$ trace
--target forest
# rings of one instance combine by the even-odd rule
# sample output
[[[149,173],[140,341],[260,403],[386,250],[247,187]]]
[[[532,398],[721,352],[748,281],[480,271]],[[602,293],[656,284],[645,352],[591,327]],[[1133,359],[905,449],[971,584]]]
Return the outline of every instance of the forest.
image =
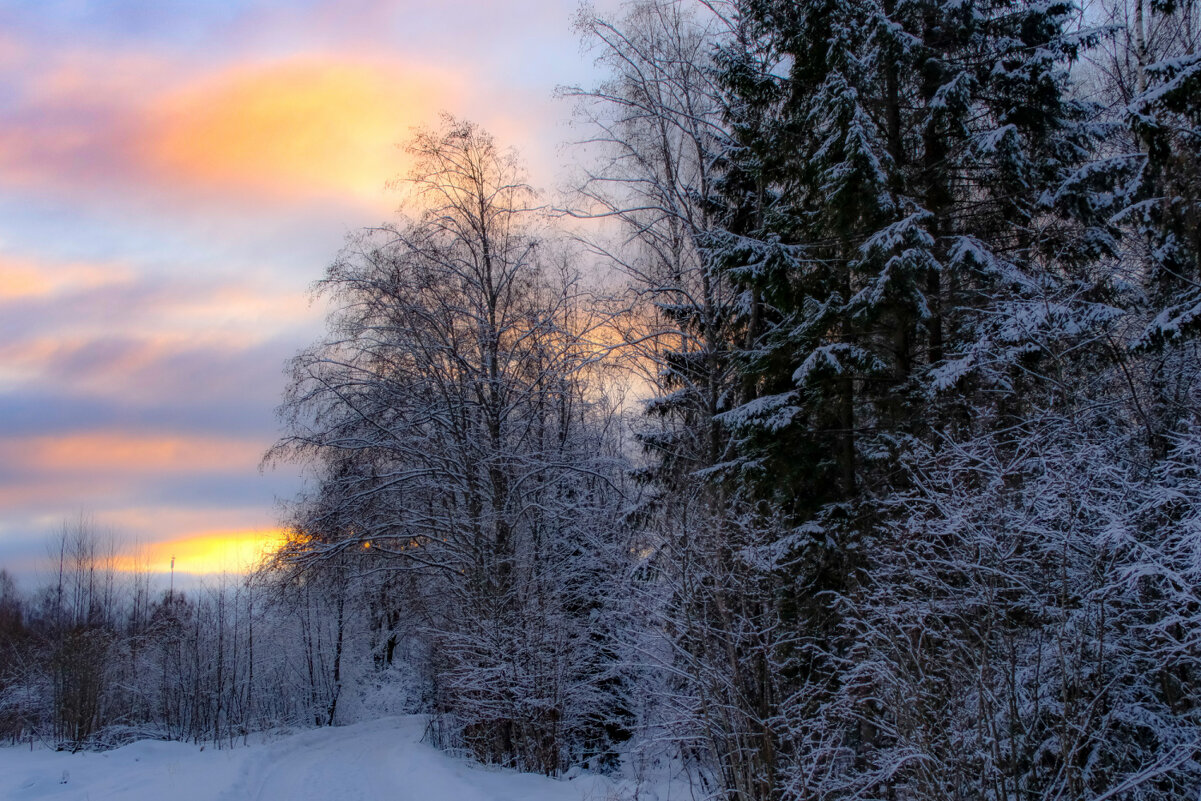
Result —
[[[205,589],[151,594],[147,577],[120,572],[85,522],[63,527],[53,585],[25,596],[0,572],[0,737],[89,750],[149,737],[229,744],[271,726],[323,726],[398,710],[429,715],[428,740],[493,764],[539,773],[676,771],[696,798],[747,801],[865,799],[1184,799],[1201,793],[1201,16],[1195,0],[783,0],[633,0],[612,18],[582,7],[577,30],[605,79],[559,90],[577,136],[570,188],[554,195],[529,187],[520,159],[477,125],[448,115],[409,139],[405,214],[352,235],[313,290],[332,309],[325,336],[294,357],[279,414],[284,433],[264,462],[304,464],[311,481],[287,511],[288,542],[255,572]]]

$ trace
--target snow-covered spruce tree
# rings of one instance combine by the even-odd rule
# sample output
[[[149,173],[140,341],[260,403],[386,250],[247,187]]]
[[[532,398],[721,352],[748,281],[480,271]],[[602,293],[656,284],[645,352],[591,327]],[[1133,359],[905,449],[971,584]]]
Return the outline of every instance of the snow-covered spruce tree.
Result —
[[[722,419],[735,429],[743,486],[785,512],[792,530],[763,552],[792,582],[782,606],[804,638],[781,662],[793,685],[775,723],[792,754],[791,793],[819,798],[896,788],[916,762],[892,759],[898,715],[860,674],[855,612],[844,602],[863,596],[895,534],[892,502],[913,491],[913,470],[949,441],[1019,424],[1028,413],[1066,398],[1055,354],[1080,341],[1117,312],[1099,303],[1105,280],[1091,266],[1112,246],[1110,231],[1094,226],[1095,201],[1073,177],[1090,153],[1089,107],[1071,99],[1066,68],[1087,36],[1069,34],[1070,5],[1009,3],[790,3],[750,0],[738,6],[761,51],[780,54],[768,81],[748,82],[745,51],[730,45],[723,52],[730,119],[764,107],[762,86],[784,96],[764,126],[745,126],[755,140],[764,129],[780,159],[768,169],[749,143],[730,152],[728,175],[767,174],[773,199],[760,227],[733,230],[715,254],[736,282],[759,291],[761,332],[742,356],[753,397]],[[729,198],[733,207],[748,205],[743,190]]]
[[[1062,213],[1083,220],[1091,216],[1087,200],[1064,190],[1063,183],[1088,154],[1087,108],[1067,95],[1066,67],[1081,39],[1063,34],[1069,5],[1029,8],[1011,3],[903,3],[894,8],[868,1],[852,5],[746,3],[745,14],[790,64],[783,103],[767,134],[789,144],[787,161],[767,171],[779,194],[762,229],[740,232],[719,255],[731,276],[760,290],[770,319],[743,357],[757,397],[726,417],[739,426],[748,466],[764,470],[763,488],[773,488],[803,516],[829,502],[891,483],[903,439],[956,421],[925,416],[931,388],[949,387],[993,358],[1004,313],[1021,314],[1015,303],[1023,291],[1043,299],[1039,281],[1097,257],[1109,243],[1108,233],[1056,221]],[[731,117],[756,103],[742,97],[746,84],[737,50],[726,54]],[[732,151],[730,174],[764,170],[739,163],[749,146]],[[796,459],[805,451],[830,454],[828,458]]]
[[[648,748],[665,745],[693,771],[706,791],[743,799],[770,798],[776,779],[775,743],[768,722],[774,693],[777,620],[769,580],[741,556],[760,531],[745,525],[741,501],[732,488],[714,479],[729,456],[729,435],[719,416],[737,402],[742,388],[730,356],[748,335],[738,310],[746,301],[708,255],[727,211],[717,191],[715,163],[730,145],[711,56],[714,42],[732,34],[732,22],[717,5],[702,8],[675,0],[646,0],[629,4],[618,21],[584,14],[579,27],[608,76],[597,88],[565,90],[576,100],[590,162],[580,183],[578,214],[620,224],[618,246],[593,241],[627,278],[628,313],[617,319],[629,365],[643,374],[652,395],[635,430],[644,451],[644,464],[637,473],[644,491],[635,510],[647,556],[638,593],[651,631],[637,632],[629,650],[650,691],[643,733]]]
[[[1195,3],[1137,1],[1127,23],[1133,30],[1124,50],[1110,59],[1109,90],[1129,127],[1123,144],[1126,152],[1113,160],[1121,179],[1115,218],[1129,231],[1126,271],[1144,293],[1148,320],[1134,346],[1149,363],[1151,393],[1148,402],[1153,451],[1163,457],[1170,437],[1179,433],[1191,416],[1191,397],[1196,391],[1196,340],[1201,324],[1201,140],[1201,12]],[[1132,61],[1127,76],[1116,66]]]
[[[711,240],[711,258],[744,292],[743,311],[749,336],[741,349],[743,402],[721,418],[736,433],[736,456],[726,474],[743,498],[769,505],[777,519],[762,514],[744,524],[760,531],[754,561],[761,576],[774,578],[776,615],[784,632],[769,662],[775,681],[770,707],[762,713],[778,765],[766,797],[774,797],[790,784],[803,795],[813,792],[788,777],[797,759],[822,761],[830,743],[853,736],[835,729],[825,712],[840,670],[834,661],[837,617],[823,593],[845,589],[856,558],[852,500],[860,490],[857,425],[862,425],[864,380],[887,381],[888,364],[872,352],[868,332],[878,321],[854,315],[850,304],[865,284],[856,274],[863,256],[858,249],[870,235],[893,219],[897,204],[888,182],[888,159],[881,129],[860,100],[871,79],[861,51],[871,35],[870,18],[861,4],[739,4],[739,36],[721,50],[727,113],[738,142],[724,156],[721,186],[733,213],[728,232]],[[886,287],[879,287],[881,314],[888,303],[904,305],[908,288],[884,298]],[[892,277],[903,286],[915,265],[897,262]]]
[[[612,646],[628,556],[616,511],[621,470],[606,408],[592,381],[602,349],[590,339],[598,324],[566,259],[557,259],[516,161],[477,126],[447,118],[439,128],[418,133],[409,147],[415,166],[409,180],[418,217],[358,235],[329,270],[320,290],[334,301],[329,338],[299,356],[283,411],[291,432],[274,455],[314,459],[325,466],[322,505],[337,511],[324,537],[298,549],[298,558],[319,560],[356,547],[385,569],[417,573],[419,629],[432,655],[433,708],[445,742],[462,744],[489,761],[550,773],[608,751],[613,739],[623,737],[621,683]]]

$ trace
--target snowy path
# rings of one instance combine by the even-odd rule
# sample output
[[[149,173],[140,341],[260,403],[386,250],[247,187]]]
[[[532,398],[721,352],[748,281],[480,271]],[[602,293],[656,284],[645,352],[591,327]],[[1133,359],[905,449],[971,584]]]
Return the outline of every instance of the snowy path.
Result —
[[[600,777],[584,776],[569,782],[474,766],[418,742],[425,726],[421,717],[387,719],[340,728],[306,731],[269,743],[219,751],[176,743],[142,742],[101,754],[67,754],[17,748],[0,748],[0,799],[11,801],[58,799],[145,801],[439,801],[599,801],[619,797],[614,786]]]

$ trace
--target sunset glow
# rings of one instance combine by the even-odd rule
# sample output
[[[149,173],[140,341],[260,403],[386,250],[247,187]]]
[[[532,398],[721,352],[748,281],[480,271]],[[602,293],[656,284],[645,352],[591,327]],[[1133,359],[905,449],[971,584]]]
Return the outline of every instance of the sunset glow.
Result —
[[[118,568],[124,570],[142,570],[153,573],[167,573],[172,571],[172,559],[175,573],[198,574],[243,573],[255,567],[264,556],[279,548],[284,542],[284,533],[279,530],[262,531],[219,531],[190,534],[169,541],[149,544],[119,557]]]
[[[150,166],[171,176],[202,185],[240,187],[271,195],[341,193],[374,197],[380,194],[387,180],[402,171],[402,159],[396,143],[412,127],[428,120],[444,104],[455,102],[457,80],[447,75],[425,75],[399,65],[307,60],[260,66],[238,67],[169,96],[155,111],[147,130]]]

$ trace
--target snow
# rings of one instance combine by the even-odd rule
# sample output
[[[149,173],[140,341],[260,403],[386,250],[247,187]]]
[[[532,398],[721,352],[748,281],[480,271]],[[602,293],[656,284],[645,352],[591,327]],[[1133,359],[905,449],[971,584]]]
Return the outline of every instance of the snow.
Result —
[[[585,774],[568,781],[476,765],[419,742],[427,724],[424,716],[406,716],[372,721],[344,727],[315,729],[265,742],[222,749],[175,742],[142,741],[109,752],[72,754],[19,746],[0,748],[0,798],[4,801],[71,799],[138,801],[296,801],[337,799],[343,801],[386,799],[400,801],[603,801],[623,796],[617,785],[603,777]]]

